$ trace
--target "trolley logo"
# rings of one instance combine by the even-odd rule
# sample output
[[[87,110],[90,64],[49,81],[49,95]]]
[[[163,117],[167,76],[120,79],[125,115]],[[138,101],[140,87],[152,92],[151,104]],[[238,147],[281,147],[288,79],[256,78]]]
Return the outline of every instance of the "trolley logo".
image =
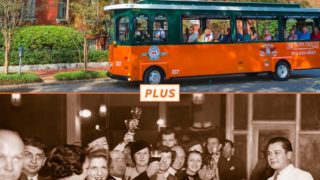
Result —
[[[143,102],[179,102],[180,100],[180,86],[178,85],[142,85],[144,84],[140,85],[140,101]]]
[[[156,46],[152,46],[149,48],[148,55],[149,59],[154,60],[159,60],[160,58],[160,49]]]
[[[141,56],[147,56],[150,60],[154,61],[159,60],[161,56],[165,56],[169,54],[165,52],[163,52],[161,53],[159,48],[155,45],[154,45],[149,48],[148,53],[142,53]]]
[[[273,44],[265,44],[261,47],[263,48],[258,48],[260,49],[260,53],[258,54],[262,57],[269,56],[276,56],[278,55],[278,51],[276,49]]]

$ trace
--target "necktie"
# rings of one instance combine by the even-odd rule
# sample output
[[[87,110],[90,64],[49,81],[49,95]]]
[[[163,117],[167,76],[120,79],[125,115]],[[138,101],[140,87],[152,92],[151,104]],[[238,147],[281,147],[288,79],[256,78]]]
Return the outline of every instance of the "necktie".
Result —
[[[273,180],[278,180],[279,172],[276,172],[274,176]]]

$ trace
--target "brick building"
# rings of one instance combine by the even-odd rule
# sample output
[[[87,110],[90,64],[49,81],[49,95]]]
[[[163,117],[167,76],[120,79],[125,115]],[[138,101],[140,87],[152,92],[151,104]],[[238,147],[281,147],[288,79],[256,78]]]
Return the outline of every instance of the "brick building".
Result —
[[[65,22],[68,20],[69,14],[69,0],[28,0],[28,10],[27,8],[26,12],[28,15],[28,19],[34,23],[34,24],[45,25],[53,25]]]

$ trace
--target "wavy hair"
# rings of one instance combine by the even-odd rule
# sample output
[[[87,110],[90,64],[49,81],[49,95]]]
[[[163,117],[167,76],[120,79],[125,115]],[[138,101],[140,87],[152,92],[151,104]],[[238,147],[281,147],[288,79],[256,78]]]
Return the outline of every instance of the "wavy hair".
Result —
[[[49,156],[48,164],[51,169],[52,174],[51,174],[53,178],[57,179],[59,178],[63,178],[72,176],[74,174],[79,175],[83,173],[83,162],[84,164],[86,158],[86,154],[84,150],[81,149],[81,147],[74,145],[60,145],[62,146],[58,146],[54,147]]]

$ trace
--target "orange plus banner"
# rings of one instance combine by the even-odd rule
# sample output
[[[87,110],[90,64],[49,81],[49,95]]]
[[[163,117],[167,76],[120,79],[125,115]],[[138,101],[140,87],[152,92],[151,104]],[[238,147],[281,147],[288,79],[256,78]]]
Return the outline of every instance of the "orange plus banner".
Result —
[[[180,86],[178,85],[140,85],[140,101],[143,102],[179,102],[180,100]]]

